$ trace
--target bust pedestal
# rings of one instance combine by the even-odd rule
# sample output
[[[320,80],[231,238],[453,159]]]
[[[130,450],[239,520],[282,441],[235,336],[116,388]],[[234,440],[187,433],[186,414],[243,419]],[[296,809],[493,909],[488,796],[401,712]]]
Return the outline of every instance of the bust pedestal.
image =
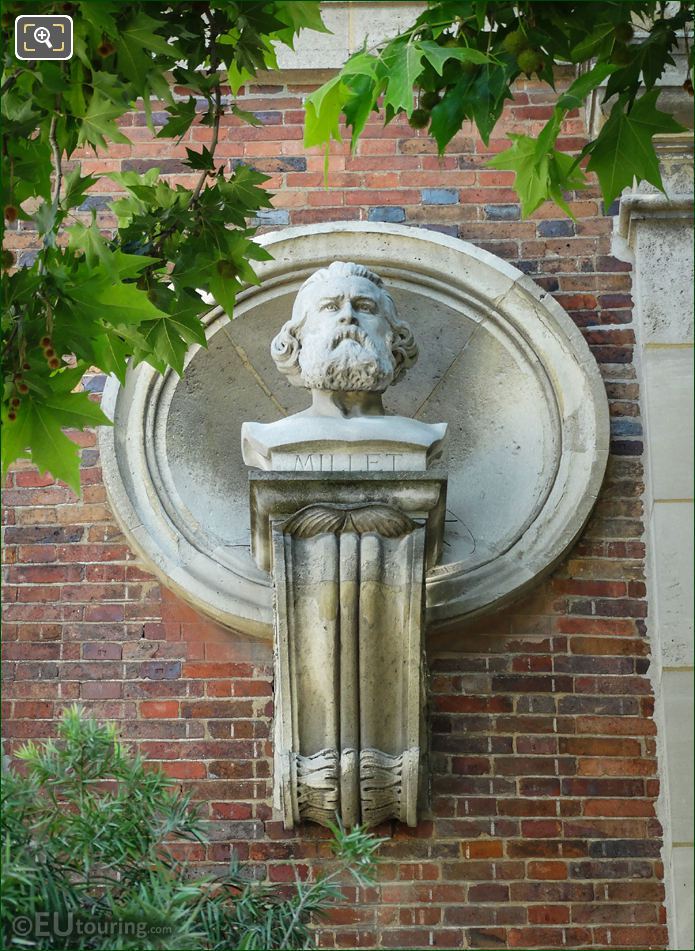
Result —
[[[306,819],[326,825],[338,815],[346,826],[373,825],[393,817],[413,827],[417,822],[417,805],[424,795],[422,762],[425,756],[423,636],[425,571],[440,557],[447,481],[443,472],[393,472],[327,473],[251,472],[250,482],[253,552],[258,565],[272,572],[275,592],[275,803],[288,829]]]

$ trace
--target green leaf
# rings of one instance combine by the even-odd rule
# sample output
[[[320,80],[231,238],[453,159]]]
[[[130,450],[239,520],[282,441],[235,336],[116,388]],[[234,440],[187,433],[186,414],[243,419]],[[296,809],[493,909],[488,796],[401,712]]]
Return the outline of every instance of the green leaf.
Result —
[[[417,44],[420,50],[424,53],[425,57],[439,75],[442,76],[445,63],[451,59],[480,65],[491,61],[491,56],[473,47],[443,47],[432,41],[422,41]]]
[[[196,101],[194,97],[190,97],[186,102],[177,102],[174,107],[169,108],[170,117],[168,121],[157,133],[157,138],[177,138],[182,136],[188,130],[195,119],[196,111]]]
[[[305,102],[305,120],[304,143],[305,148],[320,145],[327,145],[331,140],[342,141],[340,130],[340,119],[343,106],[350,97],[350,91],[339,75],[329,80],[308,96]]]
[[[272,207],[271,196],[263,189],[257,186],[268,180],[268,176],[246,165],[238,165],[230,179],[217,181],[217,190],[229,204],[238,206],[242,213],[253,212],[264,207]],[[212,189],[206,190],[212,193]]]
[[[555,108],[568,111],[579,108],[583,105],[588,94],[597,87],[610,75],[616,71],[618,67],[609,63],[599,63],[587,72],[578,77],[558,99]]]
[[[81,284],[66,288],[66,294],[80,306],[88,318],[102,320],[114,325],[125,323],[137,324],[145,320],[166,316],[149,300],[146,292],[138,289],[134,284],[111,283],[107,274],[108,282],[98,273],[95,277]]]
[[[403,110],[409,117],[415,108],[414,101],[414,88],[417,78],[420,74],[424,51],[416,44],[399,42],[390,44],[384,52],[383,57],[388,79],[384,99],[384,107],[390,107],[396,112]]]
[[[79,493],[79,450],[76,444],[62,432],[62,423],[60,415],[40,405],[34,405],[31,410],[31,459],[41,473],[50,472],[52,476],[65,482],[77,493]]]
[[[82,177],[79,166],[67,174],[65,181],[65,188],[61,202],[61,207],[67,209],[81,204],[87,191],[98,182],[98,176],[89,175]]]
[[[158,320],[148,321],[140,325],[139,332],[150,351],[136,354],[142,356],[155,366],[171,366],[179,375],[183,374],[184,359],[190,345],[197,344],[206,347],[207,343],[204,328],[200,320],[200,313],[206,308],[198,294],[184,292],[178,295],[173,294],[166,286],[159,285],[156,290],[156,303],[166,315]]]
[[[322,20],[320,6],[315,0],[308,2],[304,0],[292,0],[292,2],[280,4],[275,11],[278,17],[288,24],[290,29],[288,38],[287,31],[277,31],[278,38],[288,45],[292,45],[291,42],[293,34],[298,34],[303,28],[324,33],[331,33]]]
[[[159,29],[169,30],[166,19],[156,20],[139,10],[131,22],[119,28],[118,43],[122,43],[125,39],[155,53],[174,59],[185,59],[185,54],[177,44],[171,44],[163,37],[154,32]]]
[[[227,76],[232,95],[236,96],[241,88],[253,77],[253,73],[247,69],[237,64],[235,60],[228,65]]]
[[[662,191],[664,190],[657,157],[651,138],[656,134],[683,132],[684,128],[669,115],[655,108],[659,90],[653,89],[636,101],[629,112],[624,112],[625,104],[620,101],[614,105],[608,120],[593,143],[587,149],[591,156],[587,168],[597,174],[605,203],[610,204],[624,189],[632,184],[634,178],[647,181]]]
[[[348,126],[352,128],[351,141],[351,147],[354,152],[359,136],[363,130],[371,113],[377,109],[377,101],[386,81],[381,79],[378,83],[369,75],[355,75],[347,77],[346,82],[352,94],[343,107],[343,112]]]
[[[240,109],[239,107],[234,104],[231,107],[231,113],[247,124],[254,126],[259,126],[263,125],[262,121],[252,112]]]
[[[546,154],[536,155],[536,141],[529,136],[509,134],[513,144],[509,149],[495,156],[485,164],[489,167],[514,171],[516,175],[514,186],[521,203],[521,212],[524,217],[530,214],[547,199],[549,183],[548,166],[548,158]]]
[[[91,400],[86,392],[65,392],[63,393],[55,393],[46,399],[42,405],[61,419],[61,425],[65,427],[82,429],[87,426],[104,425],[109,425],[110,421],[101,409],[99,405]]]
[[[572,61],[576,63],[580,63],[590,59],[602,47],[603,41],[612,36],[616,26],[610,21],[609,23],[600,23],[594,26],[591,33],[573,47],[571,51]]]
[[[226,314],[231,318],[233,314],[236,296],[241,287],[238,281],[234,278],[230,278],[222,276],[215,269],[210,275],[208,283],[210,291],[218,305],[222,307]]]
[[[86,393],[51,394],[46,400],[24,399],[17,413],[17,418],[13,423],[3,422],[3,471],[18,458],[29,457],[41,472],[50,472],[54,477],[67,483],[75,492],[79,494],[79,447],[62,432],[63,427],[82,429],[86,426],[111,424],[108,419],[98,406],[89,399]]]
[[[483,142],[488,145],[490,134],[497,122],[502,112],[505,100],[513,98],[509,86],[509,74],[507,68],[491,64],[482,66],[475,77],[471,93],[472,113]]]
[[[186,148],[187,158],[185,164],[192,169],[201,170],[214,171],[215,167],[214,160],[212,155],[207,147],[203,146],[201,152],[197,152],[189,148]]]
[[[571,217],[571,212],[562,195],[563,191],[582,189],[585,185],[585,176],[572,157],[559,152],[551,148],[539,149],[537,140],[525,135],[509,134],[513,144],[511,148],[495,156],[485,164],[489,167],[514,171],[515,175],[514,187],[520,199],[522,216],[526,217],[534,212],[544,202],[552,198]]]
[[[87,112],[80,125],[77,145],[83,145],[86,141],[96,147],[107,148],[109,140],[115,143],[121,143],[130,144],[130,140],[121,132],[114,120],[119,117],[125,112],[125,108],[115,104],[105,97],[100,90],[95,90],[89,104]]]
[[[118,281],[127,278],[136,277],[143,269],[157,263],[159,259],[141,255],[127,254],[119,250],[114,250],[108,246],[101,234],[94,220],[88,227],[79,222],[67,229],[69,237],[69,247],[73,250],[80,250],[84,252],[86,262],[90,268],[101,266],[110,279]]]
[[[118,28],[115,20],[111,12],[116,10],[116,4],[102,1],[95,3],[83,3],[80,8],[80,15],[94,27],[99,33],[103,33],[113,39],[118,37]]]
[[[91,342],[95,356],[97,366],[105,372],[114,374],[122,385],[125,385],[127,365],[127,361],[132,349],[130,345],[114,332],[109,331],[99,335]]]
[[[465,75],[453,87],[449,89],[441,100],[432,110],[431,117],[430,132],[437,142],[439,153],[443,153],[448,143],[459,130],[464,119],[470,115],[471,106],[470,99],[470,92],[473,80],[473,76]]]

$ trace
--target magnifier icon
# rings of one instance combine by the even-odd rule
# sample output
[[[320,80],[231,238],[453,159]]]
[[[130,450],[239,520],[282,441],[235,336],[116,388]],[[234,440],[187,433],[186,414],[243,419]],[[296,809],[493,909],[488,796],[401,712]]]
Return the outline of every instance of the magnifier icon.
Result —
[[[34,37],[35,41],[45,44],[49,49],[54,49],[50,41],[50,31],[45,27],[40,26],[35,29],[34,33]]]

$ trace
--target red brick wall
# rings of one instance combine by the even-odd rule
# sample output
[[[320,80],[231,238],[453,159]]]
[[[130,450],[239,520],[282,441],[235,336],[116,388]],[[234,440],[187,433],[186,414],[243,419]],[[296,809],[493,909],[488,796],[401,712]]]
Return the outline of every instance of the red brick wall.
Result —
[[[370,125],[353,157],[338,148],[330,161],[330,188],[323,188],[322,157],[302,150],[302,96],[309,87],[252,87],[243,107],[260,113],[265,127],[249,128],[230,118],[224,125],[218,155],[231,163],[242,159],[269,173],[275,194],[274,226],[343,219],[395,220],[460,236],[514,263],[550,291],[578,323],[601,368],[611,405],[613,440],[607,478],[590,525],[562,567],[529,597],[497,616],[430,639],[433,809],[415,831],[387,824],[379,887],[349,900],[320,931],[324,947],[665,948],[660,826],[654,815],[658,784],[645,617],[640,408],[633,364],[629,267],[610,256],[611,216],[604,215],[596,188],[571,196],[576,224],[548,205],[522,222],[509,174],[483,168],[487,153],[504,148],[506,131],[535,132],[551,112],[548,92],[527,83],[508,110],[487,150],[469,128],[460,134],[440,162],[429,139],[400,122]],[[108,509],[93,435],[83,435],[83,499],[22,464],[11,474],[6,493],[5,728],[12,741],[52,735],[55,717],[65,703],[81,699],[96,716],[119,720],[122,734],[195,792],[210,820],[210,845],[187,850],[201,864],[227,862],[230,844],[260,877],[289,881],[295,861],[303,874],[329,857],[325,834],[315,826],[286,834],[271,810],[272,661],[270,644],[222,630],[180,603],[138,567]],[[187,179],[181,160],[190,141],[154,143],[139,113],[124,122],[134,147],[115,145],[105,157],[84,159],[84,172],[157,166],[177,180]],[[578,114],[567,121],[564,145],[580,147],[584,126]],[[36,237],[22,225],[13,238],[26,259]],[[211,130],[197,126],[187,138],[204,143]]]

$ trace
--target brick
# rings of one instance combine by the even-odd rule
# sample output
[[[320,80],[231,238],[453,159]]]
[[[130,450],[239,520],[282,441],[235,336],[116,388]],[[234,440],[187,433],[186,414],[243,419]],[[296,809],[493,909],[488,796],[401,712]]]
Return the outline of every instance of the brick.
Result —
[[[371,207],[368,211],[368,220],[378,222],[390,222],[397,223],[405,221],[405,211],[403,208],[394,206],[381,206],[379,207]]]
[[[179,703],[176,701],[154,701],[143,701],[139,707],[140,715],[146,718],[168,719],[177,717],[179,712]]]
[[[520,207],[518,204],[487,204],[483,206],[486,219],[493,221],[514,221],[519,220],[521,216]]]
[[[423,188],[421,192],[421,199],[423,204],[430,205],[457,204],[458,200],[458,190],[450,188]]]
[[[558,237],[573,236],[575,233],[574,223],[569,219],[559,219],[557,220],[548,220],[539,222],[537,228],[539,237]]]

